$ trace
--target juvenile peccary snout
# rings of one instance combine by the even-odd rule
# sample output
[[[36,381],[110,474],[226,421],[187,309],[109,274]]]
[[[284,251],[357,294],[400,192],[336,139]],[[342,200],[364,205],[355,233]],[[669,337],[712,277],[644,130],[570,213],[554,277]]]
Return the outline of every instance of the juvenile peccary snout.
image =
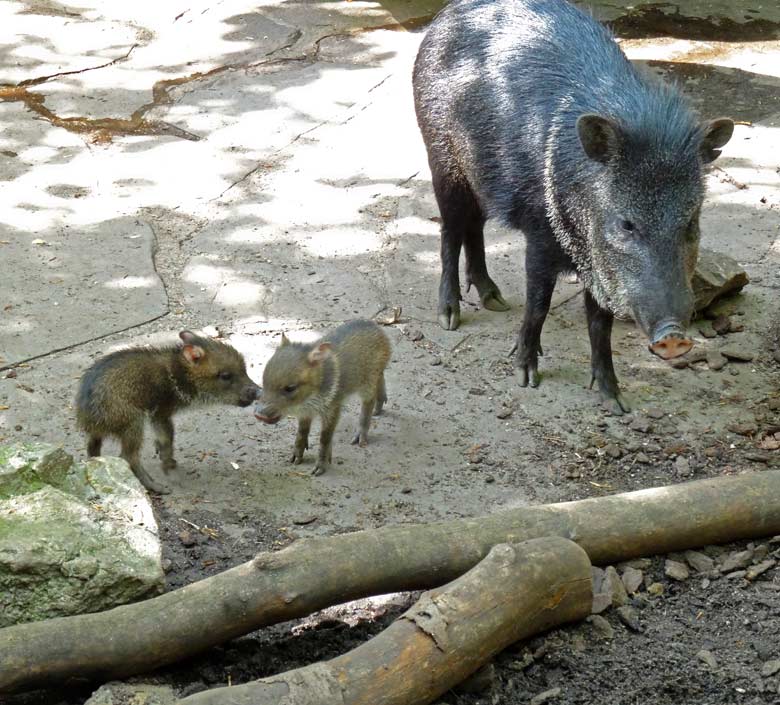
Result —
[[[387,399],[384,378],[384,372],[390,357],[390,344],[385,334],[375,323],[365,320],[356,320],[340,326],[318,341],[311,343],[292,343],[283,335],[280,345],[264,368],[262,396],[255,406],[255,417],[266,424],[276,424],[283,416],[292,415],[298,417],[298,430],[291,462],[299,464],[308,445],[308,440],[311,424],[315,416],[320,417],[322,424],[318,459],[312,474],[318,475],[324,473],[332,462],[332,439],[345,399],[356,393],[362,400],[359,429],[352,442],[364,447],[367,443],[371,414],[379,415]]]
[[[201,337],[189,331],[181,331],[181,345],[161,348],[131,348],[115,352],[97,360],[83,375],[76,400],[78,425],[88,436],[88,453],[90,457],[100,455],[103,439],[107,437],[119,438],[121,445],[121,457],[125,459],[144,486],[157,493],[167,493],[167,488],[152,478],[141,464],[140,457],[146,417],[150,419],[155,435],[155,446],[160,456],[163,470],[167,472],[176,467],[173,450],[174,429],[172,415],[192,405],[222,404],[246,407],[254,402],[259,392],[257,385],[248,377],[243,356],[233,347],[219,341]]]
[[[451,0],[431,23],[417,55],[413,79],[416,114],[428,154],[434,192],[441,215],[441,273],[437,316],[444,329],[456,329],[460,322],[459,257],[464,250],[467,285],[474,284],[485,309],[504,310],[507,305],[486,267],[483,229],[489,217],[525,233],[526,300],[523,321],[514,350],[521,386],[538,387],[540,339],[558,275],[575,270],[586,288],[584,296],[591,351],[591,384],[597,383],[605,405],[614,415],[628,411],[612,364],[611,333],[614,316],[633,316],[649,339],[651,352],[668,359],[684,353],[693,343],[684,333],[692,308],[691,279],[698,252],[700,212],[704,195],[704,170],[731,138],[734,125],[728,118],[700,122],[679,91],[649,75],[642,75],[627,59],[607,29],[567,0]]]

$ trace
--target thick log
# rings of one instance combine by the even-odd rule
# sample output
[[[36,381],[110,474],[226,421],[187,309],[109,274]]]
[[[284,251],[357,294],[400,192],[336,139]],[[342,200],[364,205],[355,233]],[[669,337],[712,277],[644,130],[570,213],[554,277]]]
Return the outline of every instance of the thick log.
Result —
[[[336,658],[242,685],[213,689],[182,699],[179,705],[390,705],[427,705],[459,683],[509,645],[564,623],[579,620],[590,614],[592,599],[591,568],[587,555],[577,544],[559,537],[547,537],[515,545],[499,544],[471,570],[445,587],[424,594],[412,608],[383,632],[350,652]]]
[[[484,517],[420,525],[406,525],[298,541],[280,552],[260,554],[256,559],[212,577],[152,599],[104,612],[29,623],[0,629],[0,694],[32,689],[76,679],[104,681],[140,673],[175,662],[260,627],[304,616],[324,607],[367,596],[398,591],[431,588],[457,578],[479,562],[494,545],[547,536],[561,536],[578,542],[594,564],[608,564],[625,559],[780,533],[780,471],[765,471],[538,507],[524,507]]]

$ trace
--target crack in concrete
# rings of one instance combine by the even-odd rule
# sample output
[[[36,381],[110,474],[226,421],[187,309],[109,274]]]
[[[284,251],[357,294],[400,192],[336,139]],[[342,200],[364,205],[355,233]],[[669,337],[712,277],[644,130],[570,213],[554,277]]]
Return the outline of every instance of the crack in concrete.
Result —
[[[43,84],[53,78],[69,75],[84,73],[97,70],[111,66],[126,60],[139,44],[133,44],[124,55],[116,58],[106,63],[97,66],[76,70],[60,72],[53,74],[21,81],[17,85],[17,87],[26,87]]]

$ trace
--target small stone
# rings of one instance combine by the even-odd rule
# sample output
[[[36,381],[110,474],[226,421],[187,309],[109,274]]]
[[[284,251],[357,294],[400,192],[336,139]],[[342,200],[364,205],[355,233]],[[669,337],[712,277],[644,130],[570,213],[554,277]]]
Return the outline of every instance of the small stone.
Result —
[[[731,320],[729,316],[724,314],[720,314],[712,322],[712,328],[720,335],[724,335],[728,333],[732,328],[732,324]]]
[[[717,337],[717,333],[714,329],[709,321],[704,321],[697,327],[701,335],[706,338],[709,339]]]
[[[486,393],[484,388],[470,388],[469,390],[469,394],[477,396],[482,396]]]
[[[401,493],[404,494],[411,494],[412,492],[412,488],[410,487],[405,487],[401,489]]]
[[[196,539],[189,531],[183,530],[178,533],[178,537],[183,546],[188,547],[195,545]]]
[[[529,701],[529,705],[541,705],[550,701],[558,697],[561,693],[561,689],[556,687],[538,694]]]
[[[586,619],[600,636],[607,639],[612,639],[614,636],[614,629],[607,619],[597,614],[593,614]]]
[[[652,564],[652,560],[645,558],[637,558],[624,561],[618,564],[618,568],[621,570],[625,570],[631,568],[638,570],[646,570],[650,568]]]
[[[651,461],[650,457],[643,452],[640,452],[635,455],[635,462],[642,464],[649,464]]]
[[[484,479],[487,484],[491,484],[495,482],[495,478],[491,475],[487,475]]]
[[[688,367],[690,363],[690,361],[684,357],[679,357],[670,361],[669,364],[672,368],[677,369],[684,369]]]
[[[714,569],[715,563],[713,559],[706,555],[700,552],[690,550],[685,552],[684,556],[686,561],[691,568],[700,573],[709,573]]]
[[[754,358],[753,353],[744,350],[735,346],[723,346],[719,351],[721,354],[730,360],[741,362],[751,362]]]
[[[411,342],[416,342],[421,340],[425,337],[422,331],[418,329],[410,331],[409,335]]]
[[[650,421],[645,418],[639,417],[634,419],[629,426],[631,430],[643,433],[648,433],[652,432],[653,427]]]
[[[702,311],[712,304],[716,299],[721,297],[725,294],[741,290],[749,281],[748,275],[738,262],[727,255],[704,248],[700,248],[697,262],[692,280],[695,302],[694,307],[696,311]]]
[[[737,580],[745,577],[748,571],[744,570],[738,570],[730,573],[726,575],[726,579],[733,580]]]
[[[727,425],[727,430],[738,435],[749,436],[755,435],[757,433],[758,429],[757,425],[752,422],[745,422],[741,423],[736,423]]]
[[[704,663],[712,670],[716,670],[718,666],[717,662],[713,654],[709,650],[703,649],[696,653],[696,657]]]
[[[732,321],[730,327],[729,332],[731,333],[735,333],[742,332],[746,329],[745,328],[744,324],[740,323],[736,323]]]
[[[593,595],[591,614],[597,615],[602,613],[612,605],[612,596],[604,591]]]
[[[756,462],[766,464],[770,462],[771,458],[770,456],[764,453],[756,452],[749,452],[744,455],[745,459],[752,462]]]
[[[5,378],[8,379],[12,379],[17,377],[17,372],[15,369],[11,369],[6,373]]]
[[[662,409],[655,407],[650,407],[645,412],[648,417],[657,420],[664,418],[666,414]]]
[[[292,520],[294,524],[299,525],[307,525],[312,523],[317,520],[317,515],[301,515],[303,516],[294,517]]]
[[[773,411],[780,411],[780,398],[773,398],[768,400],[767,404],[769,409]]]
[[[622,456],[622,452],[620,448],[615,444],[607,444],[603,449],[604,454],[614,459],[618,459]]]
[[[663,584],[659,582],[654,582],[649,585],[647,589],[648,594],[655,597],[658,597],[664,594],[665,589]]]
[[[605,576],[603,590],[611,595],[611,600],[613,605],[617,606],[626,605],[629,601],[628,593],[616,569],[612,566],[608,566],[605,571]]]
[[[674,580],[681,581],[688,579],[690,574],[686,565],[677,561],[667,559],[665,562],[665,566],[664,570],[666,575]]]
[[[171,560],[166,558],[162,560],[161,565],[164,572],[167,573],[172,569],[173,565]]]
[[[637,632],[641,632],[641,626],[639,621],[638,614],[634,608],[625,604],[617,609],[617,613],[620,620],[623,624],[631,630]]]
[[[746,568],[752,561],[754,556],[754,552],[751,548],[746,550],[732,553],[731,552],[719,567],[723,573],[728,573],[735,570]]]
[[[776,645],[774,640],[767,640],[755,639],[752,644],[755,651],[759,658],[763,661],[771,660],[771,656],[776,652]]]
[[[599,450],[594,447],[587,447],[582,451],[584,456],[593,458],[598,456],[598,451]]]
[[[761,675],[764,677],[769,677],[774,675],[780,671],[780,660],[776,659],[765,662],[762,666],[761,671]]]
[[[774,567],[777,563],[777,561],[773,559],[768,559],[748,568],[745,576],[747,580],[752,581],[767,571]]]
[[[495,415],[500,419],[506,419],[512,416],[514,410],[508,407],[504,407]]]
[[[597,566],[591,566],[592,582],[592,589],[594,594],[602,592],[602,587],[604,583],[605,575],[605,571]]]
[[[442,364],[442,360],[440,358],[436,357],[437,358],[432,359],[430,363],[431,366],[439,366]]]
[[[642,571],[630,567],[625,569],[621,578],[626,591],[630,595],[636,594],[643,583],[644,576]]]
[[[722,370],[728,362],[727,358],[718,351],[712,350],[707,352],[706,361],[710,369],[716,371]]]
[[[681,456],[677,456],[675,463],[675,468],[678,474],[685,476],[689,475],[691,472],[690,464],[686,457]]]

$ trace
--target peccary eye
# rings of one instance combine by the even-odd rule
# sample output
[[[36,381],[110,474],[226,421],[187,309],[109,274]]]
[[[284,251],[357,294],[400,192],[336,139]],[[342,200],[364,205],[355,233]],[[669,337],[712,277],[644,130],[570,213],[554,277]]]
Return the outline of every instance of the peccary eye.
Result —
[[[298,386],[297,384],[291,384],[284,387],[283,390],[285,393],[290,394],[294,393],[297,390]]]
[[[635,230],[635,226],[632,221],[624,219],[620,221],[620,225],[621,229],[625,232],[631,233]]]
[[[218,378],[223,381],[231,381],[233,378],[233,373],[232,373],[228,371],[222,371],[218,373]]]

